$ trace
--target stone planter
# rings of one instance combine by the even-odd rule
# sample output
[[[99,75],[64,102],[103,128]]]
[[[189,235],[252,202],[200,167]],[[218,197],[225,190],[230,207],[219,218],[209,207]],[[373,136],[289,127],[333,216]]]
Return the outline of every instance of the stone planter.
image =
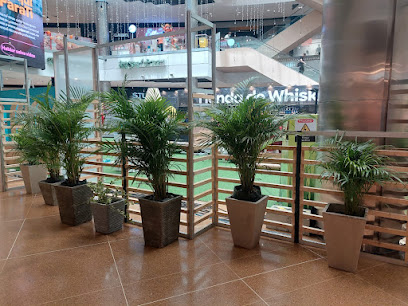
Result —
[[[250,249],[255,248],[259,243],[260,236],[267,204],[268,200],[268,196],[264,196],[256,202],[238,200],[232,197],[226,198],[226,202],[233,241],[235,246]]]
[[[366,222],[367,209],[361,208],[361,216],[350,216],[344,214],[344,204],[328,204],[323,212],[324,226],[325,231],[324,235],[326,244],[326,248],[329,266],[338,269],[350,272],[356,272],[358,265],[358,263]]]
[[[80,185],[72,187],[65,186],[60,184],[61,185],[54,186],[55,190],[60,213],[61,222],[65,224],[73,226],[81,224],[89,221],[92,219],[92,215],[90,205],[90,200],[93,194],[90,188],[85,184]]]
[[[146,246],[161,248],[170,244],[178,239],[179,232],[181,205],[182,196],[175,196],[160,202],[151,200],[147,197],[139,198],[143,228],[144,238]]]
[[[41,191],[44,201],[46,205],[54,206],[58,206],[55,189],[54,186],[60,185],[62,181],[54,182],[56,183],[50,183],[46,181],[48,180],[44,180],[39,182],[39,187]]]
[[[29,194],[37,194],[41,192],[39,185],[39,182],[46,179],[47,177],[47,170],[45,166],[46,165],[41,164],[39,165],[20,165],[20,167],[26,191]]]
[[[125,199],[121,199],[117,198],[119,199],[114,199],[112,203],[107,205],[96,202],[91,201],[91,208],[94,219],[95,231],[104,234],[109,234],[117,231],[122,229],[125,215]]]

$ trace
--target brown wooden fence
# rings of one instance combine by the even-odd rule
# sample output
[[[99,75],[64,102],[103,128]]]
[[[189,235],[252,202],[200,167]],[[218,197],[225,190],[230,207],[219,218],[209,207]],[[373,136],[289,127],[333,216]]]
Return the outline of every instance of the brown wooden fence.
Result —
[[[329,182],[321,182],[318,166],[325,153],[325,149],[318,146],[299,146],[272,145],[268,147],[260,159],[256,182],[269,197],[268,206],[261,235],[324,248],[324,224],[321,211],[330,202],[341,202],[343,194]],[[173,157],[174,165],[169,183],[170,192],[181,194],[183,198],[180,232],[181,236],[192,239],[213,226],[230,227],[224,199],[232,193],[233,186],[239,183],[237,170],[228,162],[229,156],[221,150],[214,149],[199,153],[202,148],[194,146],[195,155],[191,156],[188,149],[189,143],[181,144],[181,152]],[[383,186],[374,186],[365,197],[365,204],[370,210],[363,243],[363,251],[398,260],[403,263],[408,263],[408,248],[406,244],[408,216],[408,192],[404,184],[389,183]],[[102,153],[98,150],[103,142],[100,135],[95,135],[94,139],[88,141],[89,147],[83,152],[88,159],[82,177],[91,181],[97,179],[101,180],[108,186],[124,190],[129,201],[129,222],[141,225],[138,197],[152,192],[147,183],[147,178],[139,176],[135,177],[131,166],[125,161],[115,165],[114,159],[119,156],[119,152]],[[390,168],[402,173],[404,181],[408,176],[408,149],[388,148],[378,152],[396,159]],[[408,138],[407,133],[389,133],[349,132],[348,136],[388,140]],[[336,133],[316,132],[317,136],[332,136]]]

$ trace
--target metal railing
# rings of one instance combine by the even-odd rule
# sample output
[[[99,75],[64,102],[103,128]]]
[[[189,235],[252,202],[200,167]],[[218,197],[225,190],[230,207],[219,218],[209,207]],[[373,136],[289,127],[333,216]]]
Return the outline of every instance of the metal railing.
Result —
[[[246,36],[239,36],[231,38],[235,44],[229,46],[227,41],[220,42],[221,50],[227,50],[233,48],[251,48],[256,50],[262,54],[270,58],[280,62],[286,66],[298,72],[299,72],[299,68],[297,67],[300,57],[294,57],[273,47],[254,37]],[[306,61],[305,66],[304,75],[318,82],[320,77],[320,70],[310,65],[309,66]],[[317,58],[312,57],[314,61]],[[320,57],[317,59],[320,60]]]

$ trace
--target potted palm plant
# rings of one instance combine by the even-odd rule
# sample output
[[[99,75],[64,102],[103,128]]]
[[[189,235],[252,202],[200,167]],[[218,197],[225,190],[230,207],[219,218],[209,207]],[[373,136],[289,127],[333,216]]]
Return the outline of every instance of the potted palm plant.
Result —
[[[55,128],[55,142],[61,144],[62,165],[66,173],[66,180],[58,185],[54,186],[62,223],[69,225],[78,225],[91,220],[92,216],[90,205],[90,199],[92,196],[92,192],[87,184],[86,180],[81,181],[80,177],[85,161],[85,156],[81,153],[88,145],[86,142],[93,130],[86,122],[88,116],[87,109],[96,96],[92,93],[89,93],[79,89],[71,89],[71,96],[62,95],[54,101],[53,110],[50,115]]]
[[[283,131],[281,127],[290,119],[286,116],[280,116],[278,106],[264,98],[247,95],[250,80],[237,85],[237,99],[236,103],[225,105],[221,103],[205,112],[211,120],[202,121],[200,125],[211,131],[206,145],[215,145],[226,150],[230,156],[230,161],[237,166],[241,185],[235,187],[232,196],[228,197],[226,201],[232,236],[235,246],[251,249],[258,245],[265,212],[268,200],[268,196],[262,194],[259,186],[254,185],[257,165],[260,161],[260,153],[268,146],[282,136]]]
[[[37,140],[33,131],[33,127],[28,121],[22,128],[18,129],[17,133],[14,135],[12,137],[16,144],[16,150],[21,154],[20,157],[21,161],[20,168],[24,183],[25,189],[28,194],[36,194],[40,192],[39,182],[47,177],[47,170],[45,166],[41,161],[41,152],[36,144]]]
[[[47,168],[49,174],[48,178],[39,182],[39,187],[43,196],[45,204],[50,205],[57,205],[57,204],[54,186],[60,183],[63,179],[60,174],[61,162],[61,144],[58,140],[54,123],[52,120],[53,116],[53,99],[50,94],[51,85],[48,85],[47,90],[45,93],[33,98],[36,103],[36,107],[31,108],[29,112],[21,114],[24,121],[31,122],[31,132],[35,138],[35,148],[39,151],[41,160]]]
[[[37,141],[34,129],[34,123],[26,114],[22,114],[16,118],[16,125],[22,125],[17,130],[16,134],[13,135],[12,138],[16,144],[15,150],[20,153],[20,168],[24,183],[27,194],[36,194],[40,192],[39,182],[47,177],[47,170],[45,166],[41,161],[41,156],[42,152],[37,145]]]
[[[104,234],[109,234],[117,231],[122,229],[125,213],[125,199],[118,197],[118,192],[105,187],[101,180],[96,183],[90,184],[90,188],[92,189],[94,197],[91,201],[91,206],[92,212],[94,219],[95,231]]]
[[[380,148],[370,141],[360,143],[356,141],[343,141],[342,137],[337,136],[329,141],[329,150],[321,165],[324,170],[321,176],[324,179],[332,181],[340,190],[344,192],[344,204],[328,204],[323,211],[324,228],[325,232],[324,234],[329,266],[339,269],[351,272],[355,272],[357,269],[360,252],[366,221],[367,210],[363,205],[364,194],[369,191],[374,184],[381,184],[385,182],[394,181],[402,182],[397,175],[389,170],[386,165],[389,163],[389,158],[375,153]]]
[[[170,169],[172,155],[178,151],[179,147],[176,142],[180,134],[182,124],[185,115],[174,111],[170,106],[166,99],[154,94],[147,97],[143,100],[129,100],[123,86],[117,90],[111,90],[106,96],[107,107],[112,117],[112,122],[115,131],[126,134],[126,142],[115,143],[135,171],[135,177],[144,174],[153,190],[153,195],[139,198],[143,227],[145,245],[158,248],[166,246],[178,239],[182,196],[168,193],[168,178],[171,173]]]

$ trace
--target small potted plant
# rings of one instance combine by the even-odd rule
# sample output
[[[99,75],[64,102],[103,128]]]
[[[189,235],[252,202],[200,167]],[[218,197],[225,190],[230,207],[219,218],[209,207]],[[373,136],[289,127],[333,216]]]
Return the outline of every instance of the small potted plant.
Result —
[[[85,92],[79,89],[71,89],[71,97],[64,95],[54,101],[53,110],[50,114],[53,123],[55,127],[56,142],[61,144],[62,165],[65,170],[67,179],[60,184],[54,186],[62,223],[69,225],[78,225],[91,220],[92,216],[90,205],[90,199],[92,196],[92,192],[87,184],[86,180],[82,181],[80,179],[81,174],[85,160],[85,156],[82,152],[89,144],[85,143],[93,130],[85,121],[89,116],[87,113],[87,109],[95,97],[95,94]]]
[[[26,116],[21,115],[15,123],[22,126],[16,130],[18,131],[12,137],[12,138],[16,144],[15,150],[20,153],[20,168],[27,194],[36,194],[40,192],[39,182],[43,180],[47,177],[47,170],[45,166],[41,161],[41,151],[37,145],[37,141],[35,133],[33,129],[35,124]]]
[[[124,156],[135,171],[135,176],[145,175],[153,190],[153,194],[139,198],[143,227],[145,245],[148,246],[161,248],[177,240],[179,235],[179,228],[182,196],[168,193],[168,178],[171,173],[170,167],[172,155],[178,151],[179,147],[176,142],[180,134],[181,124],[184,120],[184,115],[173,110],[167,100],[155,94],[149,95],[143,100],[129,100],[123,86],[117,90],[111,90],[106,96],[107,107],[112,115],[114,128],[118,132],[126,134],[126,142],[115,143]]]
[[[91,208],[94,219],[95,231],[104,234],[110,234],[117,231],[122,229],[125,213],[125,199],[119,198],[117,190],[112,190],[106,187],[101,181],[96,182],[98,183],[89,184],[94,196],[91,201]]]
[[[248,95],[248,90],[251,79],[236,86],[238,100],[231,104],[219,104],[206,112],[210,119],[200,123],[201,126],[211,131],[207,145],[215,145],[226,150],[230,156],[230,161],[237,166],[241,185],[235,187],[232,196],[228,197],[226,201],[232,236],[235,246],[251,249],[258,245],[268,200],[268,196],[262,194],[259,186],[254,185],[255,176],[261,153],[268,145],[274,142],[283,135],[282,126],[289,120],[289,116],[280,116],[276,105],[264,98]]]
[[[360,143],[356,141],[346,141],[337,136],[329,141],[327,155],[320,166],[325,170],[321,175],[322,178],[333,182],[340,190],[344,192],[344,204],[328,204],[323,211],[324,228],[325,232],[324,234],[329,266],[335,268],[351,272],[355,272],[357,269],[360,252],[366,221],[367,209],[363,207],[364,198],[364,194],[369,191],[374,184],[381,184],[385,182],[393,181],[402,182],[396,174],[387,169],[387,165],[390,160],[388,157],[379,155],[375,152],[380,148],[370,141]]]

